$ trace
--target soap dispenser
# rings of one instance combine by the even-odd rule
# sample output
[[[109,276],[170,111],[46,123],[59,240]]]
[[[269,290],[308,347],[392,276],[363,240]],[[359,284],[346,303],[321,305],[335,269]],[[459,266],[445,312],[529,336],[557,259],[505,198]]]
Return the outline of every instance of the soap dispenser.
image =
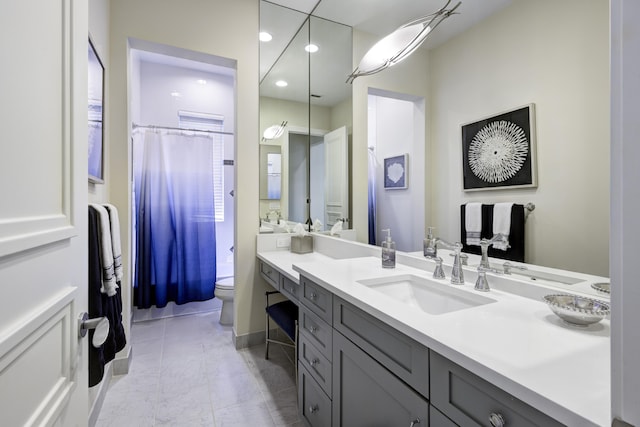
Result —
[[[428,258],[435,259],[437,258],[437,249],[436,240],[433,234],[434,227],[428,227],[428,231],[427,235],[423,241],[423,255]]]
[[[386,240],[382,244],[382,260],[381,258],[383,268],[395,268],[396,258],[396,246],[394,241],[392,241],[391,236],[390,229],[386,229],[382,232],[387,232]]]

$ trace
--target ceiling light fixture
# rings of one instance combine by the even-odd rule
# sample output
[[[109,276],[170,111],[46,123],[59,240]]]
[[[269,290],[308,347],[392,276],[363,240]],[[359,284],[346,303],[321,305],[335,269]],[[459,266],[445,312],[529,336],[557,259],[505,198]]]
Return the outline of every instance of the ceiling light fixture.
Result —
[[[310,53],[314,53],[318,51],[319,49],[320,48],[316,45],[314,44],[310,44],[305,47],[305,51],[309,52]]]
[[[275,82],[276,86],[280,87],[284,87],[288,86],[288,83],[286,81],[282,80],[279,80]]]
[[[270,33],[266,32],[260,32],[259,35],[259,40],[262,42],[267,42],[271,41],[273,37],[272,36]]]
[[[207,84],[207,81],[204,79],[198,79],[197,82],[198,84],[205,85]]]
[[[278,139],[283,133],[286,126],[288,122],[287,121],[283,121],[280,125],[275,125],[271,126],[264,131],[262,140],[263,142],[271,140]]]
[[[441,22],[453,14],[456,9],[460,6],[461,2],[458,2],[452,9],[446,9],[452,0],[448,0],[446,4],[440,10],[407,23],[403,25],[396,30],[379,41],[365,54],[357,68],[348,76],[347,83],[352,83],[357,77],[375,74],[402,61],[417,49],[424,41],[427,37]]]

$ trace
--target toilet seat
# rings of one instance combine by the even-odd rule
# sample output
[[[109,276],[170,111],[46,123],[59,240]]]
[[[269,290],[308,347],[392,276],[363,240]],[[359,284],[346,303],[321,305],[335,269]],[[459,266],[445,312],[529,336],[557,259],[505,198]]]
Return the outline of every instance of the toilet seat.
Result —
[[[216,289],[225,290],[233,290],[234,288],[234,277],[227,277],[216,282],[215,285]]]

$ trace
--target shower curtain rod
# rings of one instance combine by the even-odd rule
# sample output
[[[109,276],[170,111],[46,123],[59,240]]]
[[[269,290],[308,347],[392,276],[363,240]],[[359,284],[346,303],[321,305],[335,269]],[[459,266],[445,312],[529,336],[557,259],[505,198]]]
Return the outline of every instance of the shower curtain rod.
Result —
[[[199,132],[233,136],[235,133],[222,131],[204,130],[192,129],[173,127],[162,126],[150,125],[140,125],[132,122],[133,129],[140,128],[156,129],[167,130],[171,130],[191,132]]]

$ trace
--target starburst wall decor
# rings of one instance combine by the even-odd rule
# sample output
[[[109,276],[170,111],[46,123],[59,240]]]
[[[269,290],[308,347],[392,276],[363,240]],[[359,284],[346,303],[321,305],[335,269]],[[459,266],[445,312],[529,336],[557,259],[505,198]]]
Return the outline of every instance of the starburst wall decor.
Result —
[[[465,191],[470,191],[530,187],[536,187],[535,138],[534,104],[530,104],[522,107],[468,124],[462,125],[463,165],[463,187]]]

